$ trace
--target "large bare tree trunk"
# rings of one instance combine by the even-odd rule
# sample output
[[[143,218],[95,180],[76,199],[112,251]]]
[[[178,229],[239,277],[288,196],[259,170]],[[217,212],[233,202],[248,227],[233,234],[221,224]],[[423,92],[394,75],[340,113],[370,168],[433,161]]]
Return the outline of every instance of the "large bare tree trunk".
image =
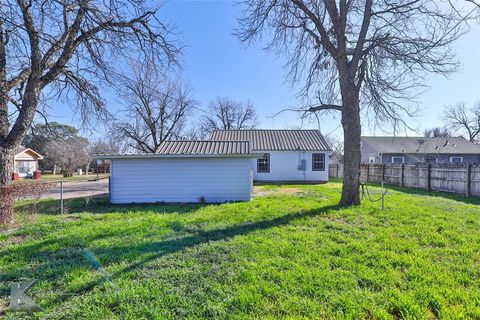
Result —
[[[13,169],[13,157],[10,151],[4,149],[0,149],[0,213],[0,224],[9,224],[14,223],[14,219],[13,210],[11,207],[9,190],[7,189],[7,185],[11,180]]]
[[[343,99],[342,122],[344,137],[344,162],[343,183],[341,199],[339,204],[345,206],[360,204],[360,197],[359,193],[360,181],[360,168],[361,156],[360,147],[361,128],[359,102],[358,92],[356,88],[347,84],[347,88],[344,92]]]
[[[13,169],[13,157],[9,151],[7,150],[0,149],[0,185],[4,185],[8,184],[11,180]]]

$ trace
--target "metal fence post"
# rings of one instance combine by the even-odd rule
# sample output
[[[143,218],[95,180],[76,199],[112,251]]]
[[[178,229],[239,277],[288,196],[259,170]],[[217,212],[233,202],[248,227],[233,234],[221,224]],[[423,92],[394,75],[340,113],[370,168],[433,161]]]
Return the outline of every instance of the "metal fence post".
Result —
[[[63,191],[64,191],[63,186],[63,181],[60,181],[60,199],[61,213],[63,216],[64,212],[64,206]]]
[[[471,179],[471,164],[469,163],[467,164],[466,165],[466,171],[465,188],[465,195],[468,197],[470,197],[470,193]]]
[[[431,191],[431,164],[427,164],[427,191]]]
[[[382,163],[381,168],[381,179],[383,183],[385,180],[385,165],[386,164]]]
[[[401,177],[400,186],[403,187],[404,187],[404,164],[401,164]]]

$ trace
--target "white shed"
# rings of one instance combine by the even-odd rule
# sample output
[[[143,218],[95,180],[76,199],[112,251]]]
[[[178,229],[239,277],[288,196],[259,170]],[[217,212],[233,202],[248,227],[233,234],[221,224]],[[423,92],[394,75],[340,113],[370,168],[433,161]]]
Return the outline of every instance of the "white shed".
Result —
[[[250,152],[249,141],[165,141],[156,154],[129,155],[102,155],[97,158],[111,160],[110,177],[110,201],[115,204],[126,203],[181,202],[199,202],[202,197],[207,202],[247,201],[251,199],[253,178],[250,165],[251,159],[258,156]]]

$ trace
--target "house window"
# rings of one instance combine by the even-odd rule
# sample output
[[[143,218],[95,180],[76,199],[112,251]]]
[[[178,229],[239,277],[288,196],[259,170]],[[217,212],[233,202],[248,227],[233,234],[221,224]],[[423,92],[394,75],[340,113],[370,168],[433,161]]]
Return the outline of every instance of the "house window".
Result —
[[[17,161],[17,172],[24,174],[29,173],[30,171],[30,162],[28,161]]]
[[[312,171],[324,171],[325,169],[325,154],[312,154]]]
[[[424,162],[428,164],[437,163],[438,161],[439,160],[435,157],[431,156],[427,156],[425,157],[424,158]]]
[[[450,159],[450,163],[463,163],[463,157],[461,156],[451,156]]]
[[[265,153],[262,157],[257,160],[257,172],[262,173],[269,173],[270,171],[270,155],[269,153]]]
[[[404,162],[404,157],[402,156],[392,156],[391,160],[392,164],[403,164]]]
[[[375,162],[375,156],[370,156],[369,158],[369,162],[370,164],[374,164]]]

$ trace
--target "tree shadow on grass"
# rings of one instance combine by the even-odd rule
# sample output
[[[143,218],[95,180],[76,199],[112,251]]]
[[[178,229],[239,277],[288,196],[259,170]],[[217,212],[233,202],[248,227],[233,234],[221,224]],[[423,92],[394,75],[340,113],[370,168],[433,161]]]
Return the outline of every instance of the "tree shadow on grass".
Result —
[[[133,271],[161,257],[209,242],[228,240],[235,237],[250,234],[250,233],[271,228],[284,226],[295,220],[322,215],[324,215],[331,211],[340,209],[341,207],[337,205],[330,205],[318,209],[287,214],[273,219],[259,221],[235,225],[225,228],[199,232],[179,238],[170,239],[162,241],[135,245],[118,246],[112,248],[95,250],[94,253],[98,256],[100,261],[110,264],[120,262],[126,259],[131,259],[132,253],[140,257],[144,255],[149,254],[148,256],[123,268],[112,275],[113,280],[122,275]],[[71,294],[62,296],[55,300],[54,304],[62,303],[72,297],[89,292],[96,286],[106,281],[106,279],[102,278],[86,284]]]
[[[391,185],[386,185],[387,188],[393,190],[403,193],[408,194],[424,196],[437,197],[453,200],[467,204],[480,205],[480,197],[472,196],[467,198],[465,195],[453,193],[434,191],[428,191],[423,189],[407,187],[403,187]],[[380,185],[372,184],[372,186],[378,187]]]

